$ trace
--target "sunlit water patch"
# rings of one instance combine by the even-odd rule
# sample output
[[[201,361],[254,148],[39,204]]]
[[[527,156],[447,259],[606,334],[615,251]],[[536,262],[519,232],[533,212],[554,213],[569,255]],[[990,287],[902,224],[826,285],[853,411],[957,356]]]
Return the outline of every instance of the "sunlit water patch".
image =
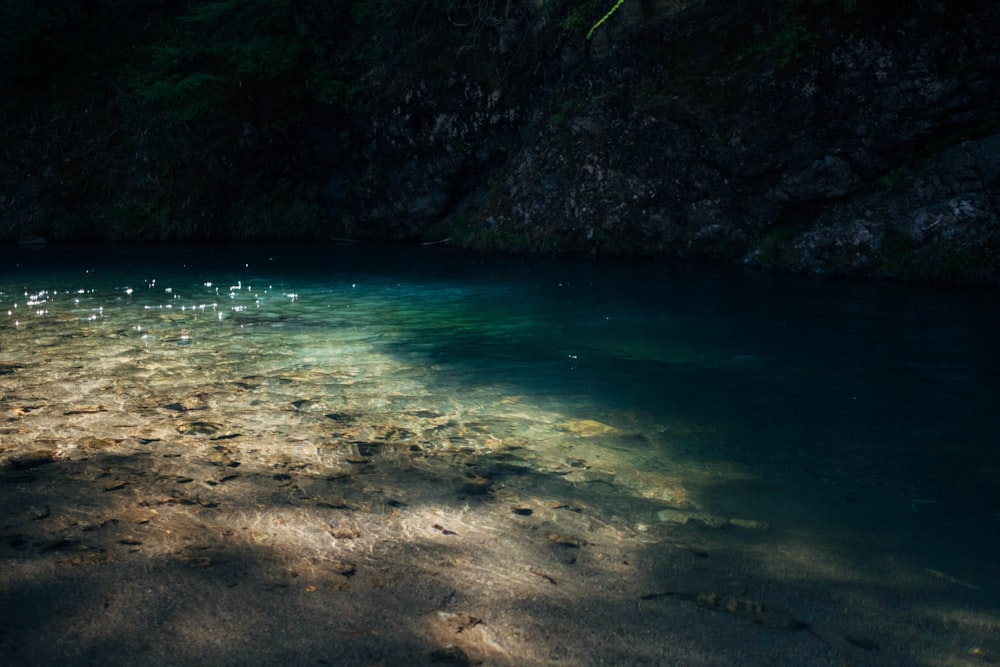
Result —
[[[891,567],[912,586],[954,585],[981,607],[996,609],[1000,555],[1000,469],[994,418],[1000,387],[1000,316],[984,294],[637,266],[544,261],[479,260],[435,252],[355,249],[109,252],[93,256],[8,254],[0,274],[0,453],[17,474],[33,468],[31,456],[84,461],[96,451],[160,453],[155,474],[173,481],[198,479],[184,458],[216,465],[206,487],[260,493],[236,475],[256,464],[282,485],[306,467],[331,480],[367,474],[366,492],[399,499],[408,492],[374,476],[380,462],[448,480],[445,495],[541,502],[575,511],[587,500],[595,518],[629,535],[674,544],[692,525],[749,552],[787,578],[876,581]],[[302,483],[297,492],[336,508],[338,499]],[[246,530],[263,530],[248,513]]]

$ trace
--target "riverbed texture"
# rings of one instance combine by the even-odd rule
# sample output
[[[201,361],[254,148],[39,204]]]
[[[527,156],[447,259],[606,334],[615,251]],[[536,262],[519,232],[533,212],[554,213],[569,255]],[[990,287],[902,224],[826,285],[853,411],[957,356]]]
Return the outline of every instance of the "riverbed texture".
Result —
[[[38,267],[30,258],[0,284],[0,659],[3,665],[922,665],[988,665],[1000,662],[1000,592],[995,574],[998,525],[995,458],[977,448],[989,401],[965,401],[964,386],[995,390],[995,379],[966,357],[988,319],[960,330],[920,368],[893,360],[881,368],[852,352],[853,368],[832,348],[800,368],[797,352],[749,334],[746,316],[725,306],[740,334],[720,333],[697,294],[760,294],[744,277],[674,273],[659,278],[684,284],[689,301],[659,284],[656,308],[634,297],[650,288],[631,268],[616,277],[582,266],[491,268],[489,281],[473,280],[445,254],[425,268],[363,270],[349,263],[298,274],[295,256],[246,258],[235,253],[151,261],[140,254]],[[850,307],[942,308],[933,295],[895,294],[855,291]],[[877,394],[897,381],[930,398],[895,417]],[[907,336],[930,324],[899,314],[897,348],[931,349]],[[817,289],[799,282],[777,288],[785,312],[796,337],[804,333],[788,291]],[[816,387],[832,385],[830,412],[806,413]],[[885,430],[879,428],[856,403],[877,402]],[[950,423],[953,401],[965,402],[966,424]],[[862,318],[845,323],[844,350],[855,337]],[[837,397],[843,378],[858,378],[855,394]],[[608,324],[632,317],[622,330]]]

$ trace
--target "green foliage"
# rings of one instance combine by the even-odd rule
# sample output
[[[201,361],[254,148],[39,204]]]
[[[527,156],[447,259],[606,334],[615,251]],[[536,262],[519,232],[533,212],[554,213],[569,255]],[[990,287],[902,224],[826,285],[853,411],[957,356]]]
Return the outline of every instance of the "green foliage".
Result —
[[[791,15],[822,14],[844,13],[851,14],[859,11],[861,0],[765,0],[763,4],[767,11],[777,13],[786,17]]]
[[[497,224],[492,221],[485,221],[473,218],[468,212],[455,214],[449,221],[448,237],[450,244],[456,247],[495,252],[505,252],[539,254],[552,254],[566,248],[568,239],[559,237],[542,227],[535,228],[529,227],[512,228],[509,224]]]
[[[571,100],[567,100],[562,102],[559,108],[550,118],[550,124],[555,127],[560,126],[564,124],[568,115],[572,113],[575,107],[575,103]]]
[[[754,48],[758,54],[776,58],[779,67],[784,68],[804,58],[808,48],[820,42],[825,29],[831,26],[857,20],[852,17],[860,11],[861,0],[765,0],[762,4],[763,19],[768,28],[768,36]]]
[[[309,68],[305,81],[305,88],[311,98],[320,103],[328,105],[352,106],[354,100],[357,93],[357,87],[331,76],[329,69],[321,63],[315,63]]]
[[[0,4],[0,87],[7,81],[28,89],[41,92],[56,84],[63,88],[84,86],[112,60],[130,36],[123,28],[121,15],[117,10],[115,0],[94,0],[88,3],[53,0],[3,0]],[[135,0],[133,4],[141,12],[151,0]]]
[[[439,0],[432,2],[410,2],[403,0],[357,0],[351,3],[350,11],[354,26],[360,30],[353,38],[357,45],[354,52],[354,57],[371,62],[384,63],[405,52],[414,48],[414,43],[425,37],[420,33],[423,13],[432,14],[437,18],[434,22],[443,25],[447,24],[446,12],[449,4]]]
[[[350,10],[353,28],[350,47],[352,59],[367,64],[380,80],[388,68],[403,66],[412,72],[415,63],[452,70],[456,65],[455,57],[474,51],[479,51],[484,63],[466,62],[461,66],[486,66],[496,53],[506,53],[512,43],[522,37],[523,17],[539,9],[524,3],[514,3],[504,0],[353,0]],[[491,62],[487,70],[496,73],[498,64]],[[494,51],[489,57],[484,54],[486,50]]]
[[[930,269],[925,276],[933,280],[963,284],[977,284],[991,282],[996,282],[998,275],[997,261],[991,259],[987,251],[983,248],[962,246],[952,246],[941,249],[936,252],[931,249],[925,249],[924,253],[931,253],[935,255],[929,265]]]
[[[307,185],[297,184],[283,178],[273,182],[265,192],[244,192],[230,214],[227,237],[240,241],[283,240],[316,240],[322,227],[316,223],[323,216],[315,194]]]
[[[582,0],[582,1],[574,3],[568,12],[558,23],[559,27],[568,32],[573,33],[578,33],[583,31],[594,19],[600,9],[601,5],[600,0]]]
[[[610,18],[618,9],[622,4],[624,0],[617,0],[616,4],[590,28],[586,35],[586,39],[590,40],[595,30]]]
[[[279,229],[309,225],[319,229],[316,188],[282,192],[277,197],[249,196],[245,193],[273,192],[282,179],[314,183],[311,161],[288,156],[302,156],[305,115],[321,105],[350,106],[358,86],[352,82],[351,25],[350,0],[196,0],[166,3],[161,0],[91,0],[67,3],[56,0],[5,0],[0,3],[0,113],[4,119],[0,138],[14,146],[0,172],[5,182],[15,174],[48,174],[45,178],[16,180],[19,225],[52,238],[104,238],[116,240],[188,240],[218,238],[232,221],[248,223],[246,234],[268,234],[269,224]],[[256,217],[248,213],[248,200],[262,209]]]
[[[70,2],[61,12],[54,3],[38,2],[31,0],[5,0],[0,6],[0,61],[8,66],[15,65],[29,68],[29,72],[36,74],[45,69],[45,58],[64,57],[63,49],[59,48],[60,37],[69,35],[72,24],[78,17],[78,12]],[[40,51],[44,45],[58,52]]]
[[[336,46],[333,38],[338,16],[335,8],[319,0],[205,0],[189,5],[188,11],[174,22],[172,32],[148,50],[150,68],[132,71],[134,86],[141,99],[180,120],[214,122],[224,117],[235,117],[237,121],[266,125],[276,117],[278,108],[288,112],[309,98],[328,104],[347,104],[352,88],[335,75],[331,65]]]
[[[905,165],[900,165],[891,170],[878,179],[878,182],[881,187],[888,190],[892,188],[909,177],[909,168]]]
[[[816,34],[809,30],[802,23],[792,22],[776,37],[772,46],[773,51],[778,57],[779,66],[786,67],[794,61],[800,59],[804,56],[803,47],[810,42],[816,40]]]
[[[774,226],[770,229],[757,241],[755,251],[757,261],[764,265],[780,265],[787,262],[792,253],[789,252],[789,247],[810,227],[810,223],[806,221],[798,221]]]
[[[881,264],[890,275],[909,280],[971,284],[996,283],[1000,277],[1000,258],[988,248],[948,242],[918,245],[898,234],[891,233],[886,235],[880,247]]]
[[[162,236],[171,228],[172,212],[168,204],[143,197],[126,194],[121,197],[112,210],[113,214],[110,220],[104,227],[104,231],[110,240],[119,241],[132,241],[163,240]]]
[[[175,118],[184,121],[192,121],[209,118],[218,113],[220,108],[224,108],[226,97],[224,93],[225,77],[203,72],[193,72],[187,76],[175,75],[168,78],[148,82],[147,87],[141,91],[143,100],[155,106],[169,109],[169,113]]]

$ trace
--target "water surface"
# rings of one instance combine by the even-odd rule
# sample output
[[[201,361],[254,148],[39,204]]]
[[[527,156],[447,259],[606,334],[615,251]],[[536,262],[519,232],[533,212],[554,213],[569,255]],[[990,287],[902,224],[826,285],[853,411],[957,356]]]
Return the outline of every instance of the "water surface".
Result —
[[[698,524],[810,564],[833,578],[910,576],[908,587],[951,585],[960,603],[996,611],[1000,593],[1000,451],[995,430],[1000,384],[1000,316],[995,293],[769,275],[732,269],[470,257],[439,250],[339,246],[326,248],[48,250],[36,253],[6,251],[0,258],[0,402],[7,414],[2,451],[9,456],[46,446],[69,452],[87,437],[163,442],[203,428],[214,444],[256,441],[269,453],[325,452],[337,438],[418,452],[511,450],[511,464],[600,496],[601,518],[643,535]],[[500,491],[503,475],[468,465]]]

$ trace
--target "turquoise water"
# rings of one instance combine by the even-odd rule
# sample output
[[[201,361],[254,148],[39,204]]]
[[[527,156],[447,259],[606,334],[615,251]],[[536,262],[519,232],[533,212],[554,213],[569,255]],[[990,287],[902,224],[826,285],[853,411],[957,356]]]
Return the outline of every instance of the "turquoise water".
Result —
[[[515,395],[521,407],[565,419],[592,419],[640,436],[629,453],[637,462],[740,465],[743,474],[700,492],[702,504],[738,504],[806,519],[816,503],[887,530],[927,521],[942,528],[979,524],[985,539],[1000,532],[1000,450],[995,432],[1000,387],[1000,313],[993,294],[886,284],[868,284],[691,268],[685,270],[639,265],[471,258],[430,250],[385,250],[349,246],[326,249],[117,251],[7,255],[0,276],[3,364],[60,364],[59,353],[88,350],[94,375],[143,375],[145,363],[177,364],[180,376],[192,368],[234,377],[272,369],[328,374],[334,392],[345,374],[386,409],[467,410],[489,419],[491,403]],[[983,545],[983,557],[1000,555],[995,538]]]
[[[629,504],[608,502],[607,517],[644,531],[659,523],[741,521],[768,528],[766,540],[786,553],[837,559],[839,567],[880,568],[894,562],[953,582],[989,608],[1000,598],[1000,452],[997,423],[1000,394],[1000,316],[995,293],[770,275],[734,269],[471,257],[434,249],[328,248],[46,250],[0,254],[0,363],[4,410],[19,411],[19,428],[4,430],[5,448],[111,433],[117,427],[144,441],[162,438],[172,427],[143,417],[176,403],[235,438],[249,434],[278,448],[315,444],[341,417],[383,435],[390,429],[419,449],[488,448],[498,441],[518,447],[520,464],[603,493],[659,503],[628,517]],[[81,425],[66,418],[99,408],[119,420]],[[318,416],[307,430],[289,419],[289,406]]]

